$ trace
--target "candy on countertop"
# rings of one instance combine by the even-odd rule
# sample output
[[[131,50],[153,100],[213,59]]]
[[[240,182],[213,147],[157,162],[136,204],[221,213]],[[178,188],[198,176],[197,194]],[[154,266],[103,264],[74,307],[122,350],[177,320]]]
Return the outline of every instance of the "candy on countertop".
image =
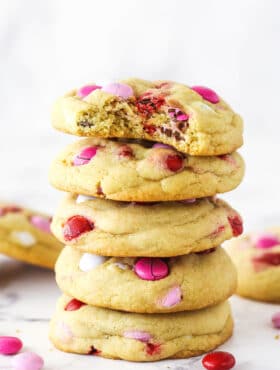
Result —
[[[202,365],[208,370],[228,370],[232,369],[235,365],[236,362],[234,357],[231,353],[227,352],[220,351],[217,351],[209,353],[203,357],[202,361]]]
[[[19,338],[11,336],[0,336],[0,354],[6,355],[10,355],[18,353],[21,349],[23,345],[22,341]]]
[[[42,357],[41,357],[35,353],[31,352],[25,352],[19,354],[15,356],[11,359],[11,363],[13,367],[14,370],[40,370],[43,368],[44,364]]]

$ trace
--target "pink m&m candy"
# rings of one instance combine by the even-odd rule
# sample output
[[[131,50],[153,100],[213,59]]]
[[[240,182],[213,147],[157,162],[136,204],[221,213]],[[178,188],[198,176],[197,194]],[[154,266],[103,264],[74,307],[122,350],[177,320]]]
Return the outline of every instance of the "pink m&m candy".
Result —
[[[24,352],[13,357],[11,361],[12,367],[13,365],[14,370],[40,370],[44,367],[44,362],[42,358],[38,355],[32,352]]]
[[[120,83],[111,83],[107,85],[103,87],[102,86],[102,90],[113,95],[115,95],[124,99],[128,99],[128,98],[133,96],[133,89],[128,85]]]
[[[256,247],[264,249],[273,247],[280,244],[280,240],[279,239],[276,235],[270,234],[266,233],[268,234],[264,234],[257,236],[255,240],[254,239],[255,245]]]
[[[101,89],[103,87],[96,85],[87,85],[82,87],[77,91],[77,95],[81,98],[83,98],[90,94],[91,92],[97,90],[97,89]]]
[[[172,307],[180,303],[182,299],[183,295],[182,296],[182,291],[180,287],[181,286],[175,286],[169,290],[166,295],[159,300],[158,303],[160,306],[165,307],[167,308]]]
[[[216,92],[209,88],[202,86],[193,86],[192,89],[193,90],[198,93],[198,94],[202,96],[202,98],[214,104],[218,103],[220,101],[219,97],[216,93]]]
[[[159,258],[147,258],[143,257],[145,258],[141,258],[135,263],[134,268],[134,270],[138,277],[139,277],[144,280],[158,280],[162,279],[168,275],[169,274],[169,270],[168,266],[166,262]]]
[[[123,334],[124,337],[126,338],[138,340],[142,342],[148,342],[151,340],[152,336],[148,332],[137,330],[126,330]]]
[[[10,336],[0,336],[0,354],[6,355],[10,355],[18,353],[21,349],[23,345],[21,340],[19,338]]]
[[[35,216],[31,216],[30,220],[31,224],[42,231],[47,233],[51,233],[50,227],[51,219],[38,215],[33,215]]]
[[[73,161],[73,163],[76,167],[77,166],[88,164],[91,159],[96,155],[98,148],[99,147],[93,146],[85,148],[84,148],[80,153],[76,155]]]

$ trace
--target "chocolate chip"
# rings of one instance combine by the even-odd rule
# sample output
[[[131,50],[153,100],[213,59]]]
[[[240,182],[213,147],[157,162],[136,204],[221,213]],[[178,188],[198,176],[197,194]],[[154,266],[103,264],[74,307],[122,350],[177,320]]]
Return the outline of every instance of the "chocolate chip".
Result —
[[[177,126],[179,130],[183,130],[184,126],[185,128],[185,123],[183,122],[179,122],[177,125]]]
[[[78,126],[85,127],[92,127],[93,125],[93,124],[86,120],[82,121],[81,120],[78,124]]]
[[[166,136],[171,137],[172,135],[172,130],[170,129],[165,129],[164,133],[165,133]]]

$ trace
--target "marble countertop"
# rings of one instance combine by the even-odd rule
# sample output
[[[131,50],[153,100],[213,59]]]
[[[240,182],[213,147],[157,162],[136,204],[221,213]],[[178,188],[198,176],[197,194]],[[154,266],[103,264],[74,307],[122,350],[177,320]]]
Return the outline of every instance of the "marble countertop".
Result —
[[[142,369],[149,370],[155,369],[166,370],[195,370],[202,369],[200,357],[187,360],[171,360],[154,363],[131,363],[123,361],[109,360],[91,356],[80,356],[56,351],[48,339],[48,322],[55,306],[56,301],[60,293],[55,283],[53,272],[27,265],[4,257],[0,257],[0,335],[16,335],[24,341],[24,349],[36,352],[44,358],[45,362],[44,370],[83,370],[91,368],[97,370],[138,370]],[[237,362],[235,370],[279,370],[279,357],[280,339],[277,339],[278,331],[272,328],[270,322],[272,314],[280,309],[279,305],[274,305],[254,302],[236,297],[232,297],[232,304],[235,320],[235,329],[233,337],[220,348],[234,354]],[[0,356],[0,370],[6,370],[11,369],[10,362],[10,357]]]

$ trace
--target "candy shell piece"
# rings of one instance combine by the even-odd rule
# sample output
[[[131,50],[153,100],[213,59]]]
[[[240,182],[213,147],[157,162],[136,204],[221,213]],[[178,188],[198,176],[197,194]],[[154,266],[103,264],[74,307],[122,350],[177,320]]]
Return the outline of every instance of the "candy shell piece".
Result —
[[[103,87],[96,85],[87,85],[82,87],[77,91],[77,95],[81,98],[82,98],[82,99],[88,95],[92,92],[98,89],[100,89]]]
[[[231,226],[233,234],[234,237],[241,235],[243,232],[243,222],[241,218],[237,215],[233,216],[229,216],[228,219],[228,220]]]
[[[196,198],[192,198],[188,199],[181,200],[178,202],[185,204],[191,204],[196,202]]]
[[[214,90],[211,89],[203,86],[193,86],[192,89],[193,90],[199,94],[202,98],[208,101],[213,104],[217,104],[220,100],[219,97]]]
[[[151,340],[152,336],[148,332],[137,330],[126,330],[123,334],[124,337],[126,338],[138,340],[142,342],[148,342]]]
[[[113,95],[115,95],[121,98],[126,99],[133,96],[134,95],[133,90],[130,86],[125,84],[119,83],[111,83],[107,85],[103,87],[102,86],[102,91],[104,91]]]
[[[12,358],[11,363],[14,369],[15,370],[40,370],[43,368],[44,364],[42,357],[41,357],[35,353],[31,352],[25,352],[17,355]]]
[[[208,370],[228,370],[232,369],[235,365],[235,359],[233,355],[228,352],[219,351],[215,351],[204,356],[202,360],[202,365]]]
[[[79,309],[86,304],[74,298],[73,299],[69,301],[65,308],[65,311],[75,311]]]
[[[280,244],[280,242],[279,238],[275,235],[267,233],[264,234],[259,235],[255,238],[252,239],[256,239],[254,241],[255,247],[258,248],[262,249],[271,248],[275,246]]]
[[[277,329],[280,329],[280,312],[276,312],[272,317],[271,321],[272,320],[273,327]]]
[[[171,146],[166,144],[159,143],[155,143],[153,146],[153,148],[157,148],[168,149],[173,150],[175,149]]]
[[[159,258],[147,258],[143,257],[145,258],[141,258],[135,263],[134,268],[134,270],[137,276],[144,280],[159,280],[165,278],[169,273],[169,269],[167,263],[163,260]]]
[[[23,345],[22,341],[19,338],[11,336],[0,336],[0,354],[7,355],[12,355],[18,353],[21,349]]]
[[[30,219],[31,224],[42,231],[47,233],[51,233],[50,226],[51,220],[52,219],[48,218],[38,215],[32,215]]]
[[[73,162],[74,166],[77,166],[84,165],[88,164],[93,157],[97,154],[98,149],[99,148],[95,146],[91,146],[83,149],[80,153],[75,156]]]
[[[87,272],[91,270],[104,263],[104,262],[108,259],[102,256],[99,256],[88,253],[84,253],[81,258],[79,263],[79,267],[83,272]]]
[[[76,199],[76,203],[78,204],[88,201],[94,200],[97,198],[93,196],[81,195],[82,194],[78,195]]]
[[[182,292],[180,286],[176,286],[172,288],[171,288],[164,297],[159,300],[159,305],[163,307],[169,308],[174,306],[180,303],[182,299]]]

